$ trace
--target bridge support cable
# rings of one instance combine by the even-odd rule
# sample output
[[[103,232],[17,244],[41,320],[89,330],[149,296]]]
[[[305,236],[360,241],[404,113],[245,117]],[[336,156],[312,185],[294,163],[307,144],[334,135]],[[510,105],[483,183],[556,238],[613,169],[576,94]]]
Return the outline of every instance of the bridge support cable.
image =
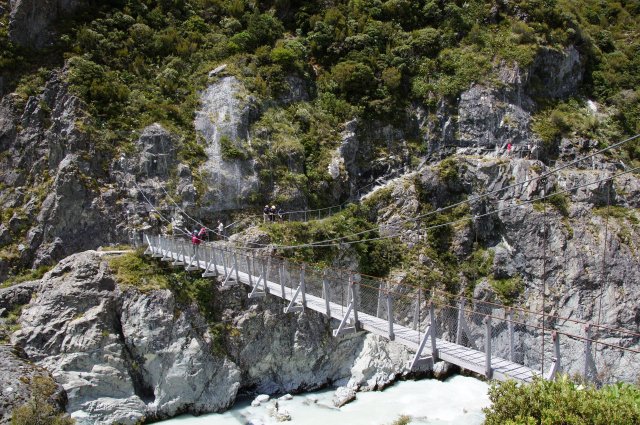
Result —
[[[418,297],[415,299],[413,317],[413,325],[412,323],[413,330],[418,330],[419,333],[420,311],[420,290],[418,290]]]
[[[506,312],[507,320],[508,333],[509,347],[509,361],[514,362],[515,355],[514,340],[514,332],[513,311],[511,308],[507,308]]]
[[[285,289],[286,283],[286,279],[287,275],[286,273],[287,267],[287,263],[286,259],[280,263],[279,272],[279,282],[281,289],[281,297],[282,299],[286,299]]]
[[[385,283],[381,282],[379,287],[378,290],[377,305],[376,310],[376,317],[381,318],[385,303],[385,292],[381,286]]]
[[[175,267],[182,266],[185,264],[185,245],[183,241],[179,241],[178,243],[179,247],[177,251],[176,249],[177,255],[174,261],[170,264]]]
[[[217,264],[215,252],[215,248],[207,245],[206,250],[207,254],[205,258],[205,270],[202,274],[202,277],[218,277],[219,275],[216,264]]]
[[[585,334],[584,365],[583,376],[585,380],[590,381],[595,381],[597,377],[597,371],[595,361],[592,350],[591,329],[591,325],[587,324],[584,328]]]
[[[195,271],[200,269],[199,256],[200,250],[200,246],[198,245],[192,245],[192,254],[189,258],[189,261],[185,268],[186,271]]]
[[[559,335],[557,331],[552,331],[552,339],[554,347],[554,357],[551,362],[551,367],[545,376],[545,380],[551,380],[555,379],[556,375],[561,371],[561,359],[560,354]]]
[[[264,297],[269,291],[267,284],[268,276],[268,272],[271,266],[271,258],[270,255],[267,259],[268,263],[265,268],[265,260],[262,256],[260,260],[261,271],[259,276],[255,283],[252,285],[252,289],[248,297],[253,298]],[[255,264],[255,255],[252,259],[252,264],[256,265]]]
[[[484,320],[485,330],[485,377],[489,379],[492,378],[493,373],[492,362],[492,356],[491,349],[492,325],[491,316],[487,315]]]
[[[463,341],[463,335],[466,339],[471,348],[478,350],[478,349],[475,343],[475,339],[473,334],[470,330],[466,321],[465,314],[464,316],[466,300],[463,297],[459,302],[457,322],[456,339],[456,344],[462,345]]]
[[[161,240],[159,245],[160,245],[162,254],[161,261],[170,262],[174,261],[173,256],[174,246],[174,240],[170,239],[165,239],[167,240]]]
[[[331,317],[330,286],[328,279],[328,273],[327,269],[324,269],[323,272],[322,286],[323,296],[325,300],[325,306],[326,310],[325,314],[327,318],[331,319]]]
[[[385,293],[387,314],[388,324],[388,336],[389,340],[393,341],[395,340],[394,327],[393,303],[393,296],[389,287],[389,282],[385,282],[387,287]]]
[[[161,239],[153,249],[151,249],[152,257],[155,258],[162,258],[163,256],[161,251],[162,251],[162,243]]]
[[[438,352],[436,339],[437,331],[437,323],[435,315],[435,309],[432,300],[429,304],[429,312],[430,322],[426,329],[414,356],[408,366],[410,370],[414,370],[419,367],[424,366],[425,364],[432,368],[438,357]],[[428,340],[431,340],[430,352],[431,350],[430,356],[423,356],[424,349]]]
[[[300,274],[300,279],[299,284],[288,306],[284,310],[285,313],[303,311],[306,306],[306,297],[305,274],[305,264],[303,263],[301,267]],[[300,302],[296,303],[297,298],[300,297]]]
[[[350,274],[349,281],[348,304],[347,309],[337,329],[333,330],[333,336],[336,337],[351,331],[356,332],[359,330],[358,314],[359,288],[360,276],[358,275]],[[351,321],[351,327],[346,325]]]
[[[235,272],[235,278],[236,282],[239,282],[237,256],[235,252],[227,252],[227,261],[228,264],[233,259],[233,264],[228,267],[225,267],[225,278],[221,286],[227,285]],[[228,257],[232,257],[230,260]]]

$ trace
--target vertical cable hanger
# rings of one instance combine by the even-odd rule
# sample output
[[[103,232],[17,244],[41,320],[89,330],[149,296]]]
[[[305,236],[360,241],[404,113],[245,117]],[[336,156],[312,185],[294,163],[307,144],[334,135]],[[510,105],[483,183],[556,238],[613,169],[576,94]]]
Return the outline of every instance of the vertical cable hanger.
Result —
[[[541,371],[544,375],[545,345],[545,332],[546,298],[546,268],[547,252],[546,254],[547,246],[547,207],[546,190],[547,178],[543,177],[541,181],[543,185],[543,255],[542,284],[542,331],[541,366]]]
[[[600,330],[599,326],[601,322],[602,308],[602,302],[604,294],[604,290],[605,284],[608,284],[608,275],[606,265],[606,258],[608,239],[609,239],[608,232],[609,223],[610,207],[610,188],[607,184],[607,205],[605,221],[605,227],[602,258],[601,274],[600,285],[600,293],[598,297],[598,304],[597,325],[596,329]],[[596,351],[594,354],[594,364],[596,359],[597,353],[597,344],[595,345]]]

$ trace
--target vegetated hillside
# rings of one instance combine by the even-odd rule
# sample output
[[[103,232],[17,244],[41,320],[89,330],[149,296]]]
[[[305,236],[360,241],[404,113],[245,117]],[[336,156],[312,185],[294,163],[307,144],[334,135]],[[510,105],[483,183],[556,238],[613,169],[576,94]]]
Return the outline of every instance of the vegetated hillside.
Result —
[[[220,217],[231,220],[273,201],[289,209],[322,207],[359,199],[359,189],[389,175],[405,175],[325,221],[269,224],[234,237],[243,242],[294,244],[335,238],[352,233],[347,244],[284,252],[300,259],[345,266],[427,290],[436,287],[503,302],[521,302],[540,312],[543,294],[546,312],[617,327],[635,328],[640,309],[637,303],[640,180],[635,173],[612,179],[612,175],[639,164],[637,141],[543,179],[537,179],[553,161],[560,165],[639,132],[639,3],[602,1],[353,1],[347,2],[141,1],[20,1],[1,3],[0,156],[0,280],[12,276],[5,284],[39,277],[52,265],[74,252],[127,240],[132,230],[167,230],[173,201],[208,224]],[[90,350],[114,347],[122,356],[110,357],[120,368],[94,371],[107,383],[88,395],[73,393],[70,411],[86,409],[97,417],[134,413],[134,422],[164,400],[183,387],[167,385],[172,373],[142,375],[140,364],[154,348],[122,337],[127,326],[144,334],[155,325],[144,313],[147,295],[121,292],[123,283],[140,275],[112,276],[92,252],[63,260],[40,282],[11,288],[2,337],[26,346],[29,355],[55,370],[84,374],[94,360],[69,369],[66,356],[49,362],[48,339],[33,336],[54,326],[66,336],[71,322],[79,341],[65,348],[73,362],[77,344]],[[211,323],[194,326],[175,307],[176,289],[151,294],[159,298],[158,319],[172,329],[172,313],[181,317],[177,339],[162,337],[166,346],[185,336],[196,341]],[[598,368],[612,379],[635,380],[634,359],[617,350],[600,350]],[[540,333],[525,334],[518,355],[532,367],[539,367]],[[579,369],[583,343],[561,339],[565,368]],[[185,398],[162,414],[191,409],[198,412],[222,408],[236,396],[223,396],[213,408]],[[263,340],[265,320],[249,311],[248,341]],[[227,365],[202,378],[202,388],[218,389],[217,371],[230,378]],[[271,384],[259,367],[248,370],[247,386]],[[266,359],[260,348],[236,356],[251,367]],[[321,383],[346,375],[319,362]],[[121,411],[112,382],[122,383],[121,396],[133,403]],[[306,346],[301,346],[301,360],[289,365],[308,372]],[[129,258],[131,268],[148,275],[145,261]],[[100,298],[75,296],[77,289],[84,295],[99,291],[109,303],[93,305]],[[635,341],[613,334],[607,343],[632,345]],[[283,372],[278,355],[265,374]],[[313,330],[319,323],[302,316],[301,328]],[[211,350],[193,350],[210,365]],[[542,202],[536,198],[560,190],[567,191]],[[359,237],[373,239],[381,235],[398,237],[357,243]],[[73,381],[65,388],[84,388],[85,381]],[[86,344],[86,324],[93,330],[91,344]],[[112,399],[105,412],[99,398]],[[506,143],[513,143],[512,155],[505,154]],[[158,395],[149,389],[157,377]],[[210,289],[193,282],[193,291]],[[601,179],[598,185],[571,189]],[[510,186],[533,178],[531,185]],[[298,320],[281,314],[275,320]],[[235,298],[248,302],[241,290]],[[515,208],[490,215],[504,206]],[[238,312],[247,304],[233,304]],[[90,310],[94,316],[75,315]]]
[[[66,254],[125,238],[126,229],[160,222],[133,184],[138,183],[155,204],[169,205],[164,189],[191,211],[209,219],[214,211],[255,207],[273,200],[290,208],[330,206],[352,197],[355,189],[403,165],[414,167],[426,158],[441,158],[457,146],[521,144],[543,144],[541,160],[555,157],[562,137],[599,141],[600,147],[638,131],[638,2],[516,1],[512,2],[362,1],[337,2],[135,1],[57,3],[35,10],[27,0],[2,7],[2,156],[2,275],[33,265],[50,264]],[[491,130],[464,117],[460,103],[474,104],[474,86],[503,93],[490,99],[490,108],[513,104],[523,109],[526,118],[504,108]],[[620,154],[626,161],[638,159],[637,144],[628,144]],[[211,132],[194,122],[194,116],[203,116],[214,123]],[[597,113],[590,112],[586,99],[598,101]],[[222,110],[237,99],[239,112]],[[225,131],[225,124],[240,123]]]

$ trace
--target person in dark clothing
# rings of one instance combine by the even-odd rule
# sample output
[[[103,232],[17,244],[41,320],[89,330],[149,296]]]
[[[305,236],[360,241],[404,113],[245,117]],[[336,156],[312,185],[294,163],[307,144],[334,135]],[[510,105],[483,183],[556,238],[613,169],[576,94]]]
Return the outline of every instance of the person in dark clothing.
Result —
[[[263,210],[263,221],[266,223],[269,217],[270,212],[270,208],[269,205],[265,205],[264,209]]]

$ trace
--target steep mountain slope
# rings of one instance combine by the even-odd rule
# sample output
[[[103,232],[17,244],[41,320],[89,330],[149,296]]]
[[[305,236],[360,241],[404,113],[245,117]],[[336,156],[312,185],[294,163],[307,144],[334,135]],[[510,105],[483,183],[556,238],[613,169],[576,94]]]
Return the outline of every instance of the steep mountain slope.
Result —
[[[632,37],[638,25],[636,3],[560,2],[372,2],[302,2],[248,3],[241,2],[123,2],[97,6],[90,2],[46,2],[46,7],[34,8],[25,0],[3,8],[3,89],[1,133],[2,157],[2,268],[4,276],[27,267],[50,264],[75,251],[126,238],[126,228],[150,224],[149,207],[133,183],[134,178],[157,208],[171,206],[159,184],[197,215],[262,205],[273,200],[289,208],[329,206],[349,198],[354,190],[401,166],[414,166],[424,159],[441,158],[460,147],[503,147],[508,143],[539,148],[542,161],[555,158],[562,136],[606,144],[637,130],[638,100],[637,38]],[[635,161],[637,144],[629,144],[620,155]],[[147,142],[146,133],[159,131],[156,122],[167,135]]]
[[[92,315],[93,342],[103,349],[110,338],[97,330],[117,330],[125,310],[141,334],[147,332],[137,303],[152,298],[169,311],[175,291],[141,295],[121,291],[111,276],[102,282],[66,277],[55,272],[67,262],[87,261],[83,267],[98,269],[99,260],[67,256],[108,244],[128,242],[142,231],[169,231],[179,222],[195,226],[179,209],[208,224],[245,218],[268,202],[293,210],[359,203],[321,222],[262,225],[235,236],[236,241],[287,244],[337,238],[361,231],[364,239],[389,238],[358,243],[353,235],[348,244],[286,251],[285,255],[327,264],[336,264],[397,281],[523,304],[539,312],[545,288],[546,312],[637,329],[638,238],[639,144],[636,140],[599,154],[595,152],[640,132],[640,6],[637,1],[553,0],[480,1],[382,0],[253,2],[241,0],[117,1],[109,2],[45,0],[0,3],[0,278],[8,283],[41,277],[48,268],[56,266],[39,287],[39,296],[20,312],[0,311],[4,319],[48,322],[40,302],[59,302],[56,285],[89,294],[108,280],[100,305],[80,306]],[[94,372],[107,382],[116,375],[135,375],[119,390],[131,409],[118,413],[95,402],[112,391],[90,393],[80,380],[65,374],[72,409],[112,420],[150,415],[157,404],[161,417],[189,408],[197,412],[224,408],[236,395],[231,392],[215,405],[199,405],[198,396],[172,406],[162,376],[137,376],[127,339],[112,341],[119,354],[109,369]],[[53,360],[44,357],[37,330],[24,329],[10,338],[53,372],[66,368],[65,346],[54,338],[62,356]],[[241,385],[286,389],[243,364]],[[207,347],[193,352],[208,359],[208,342],[186,322],[179,336]],[[613,352],[604,354],[614,376],[626,379],[624,359]],[[568,164],[547,179],[481,196]],[[602,182],[532,203],[537,197],[598,180]],[[323,381],[343,378],[347,374],[321,367]],[[63,328],[83,322],[73,315],[56,318]],[[400,175],[383,189],[372,190],[379,178]],[[215,367],[198,388],[209,392]],[[513,209],[474,220],[474,216],[516,205]],[[455,220],[460,222],[427,232],[422,229]],[[636,340],[613,337],[615,344],[635,345]],[[72,373],[83,374],[88,364],[73,364]],[[575,158],[593,154],[588,161],[570,164]],[[445,207],[466,200],[470,202],[449,211]],[[110,276],[106,266],[97,274]]]

